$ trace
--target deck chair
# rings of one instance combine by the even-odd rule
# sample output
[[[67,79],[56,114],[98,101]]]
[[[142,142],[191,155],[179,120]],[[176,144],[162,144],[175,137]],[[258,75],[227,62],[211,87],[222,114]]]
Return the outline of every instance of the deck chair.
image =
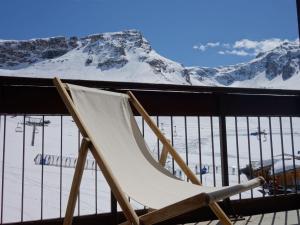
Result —
[[[236,194],[258,186],[264,182],[263,178],[256,178],[245,183],[226,187],[202,187],[200,182],[152,120],[135,97],[130,91],[126,94],[112,92],[69,84],[62,83],[58,78],[54,78],[54,83],[62,99],[78,127],[83,137],[69,197],[66,213],[64,220],[64,225],[71,225],[78,192],[88,150],[90,150],[121,208],[127,220],[124,224],[145,225],[158,223],[207,205],[224,225],[232,224],[228,217],[216,202]],[[152,157],[135,120],[129,102],[134,106],[157,136],[163,145],[162,155],[159,162]],[[191,182],[181,181],[163,167],[168,154],[172,156]],[[129,202],[128,197],[150,208],[149,212],[139,217]]]

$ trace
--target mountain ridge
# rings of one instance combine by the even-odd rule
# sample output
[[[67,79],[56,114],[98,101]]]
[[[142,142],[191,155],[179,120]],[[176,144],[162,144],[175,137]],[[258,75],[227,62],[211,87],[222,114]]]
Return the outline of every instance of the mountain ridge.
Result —
[[[216,67],[212,68],[206,67],[186,67],[179,63],[175,62],[160,55],[153,49],[142,33],[137,30],[128,30],[124,31],[89,35],[85,37],[71,37],[67,38],[62,36],[58,37],[24,40],[0,40],[0,75],[9,76],[53,77],[57,75],[64,78],[75,79],[82,79],[160,83],[168,83],[192,85],[226,86],[247,87],[278,88],[300,89],[300,50],[298,42],[285,42],[281,45],[267,52],[260,53],[251,61],[234,65]]]

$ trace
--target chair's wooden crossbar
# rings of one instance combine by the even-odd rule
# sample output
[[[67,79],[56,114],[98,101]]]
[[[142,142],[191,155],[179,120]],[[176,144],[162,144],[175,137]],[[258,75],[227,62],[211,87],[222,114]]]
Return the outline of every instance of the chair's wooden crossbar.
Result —
[[[74,176],[77,179],[73,179],[69,197],[67,206],[66,215],[64,220],[63,225],[71,225],[74,211],[76,204],[77,196],[83,173],[86,159],[87,157],[88,149],[90,142],[91,141],[87,138],[85,136],[82,140],[82,141],[77,162],[76,165]]]
[[[159,161],[159,163],[163,166],[165,166],[168,154],[168,150],[166,146],[163,146],[161,154]]]
[[[165,207],[160,209],[146,214],[141,216],[140,219],[141,223],[145,225],[149,224],[153,224],[170,219],[188,212],[199,208],[208,204],[209,198],[206,193],[202,193],[195,196],[186,199],[171,205]]]
[[[89,134],[88,130],[85,126],[75,106],[64,85],[59,78],[54,78],[54,83],[60,95],[68,110],[73,118],[81,133],[84,137],[88,137],[90,140],[90,149],[95,159],[111,189],[115,197],[118,201],[128,221],[135,225],[139,225],[139,219],[138,217],[120,186],[118,182],[114,176],[110,168],[101,153],[101,151],[97,151],[93,140],[91,135]],[[78,179],[75,176],[74,179]]]
[[[127,92],[130,98],[132,104],[135,108],[140,114],[147,123],[148,125],[156,135],[160,141],[161,141],[164,146],[164,147],[177,163],[178,165],[187,176],[193,184],[201,185],[201,183],[192,171],[186,164],[168,140],[162,133],[151,118],[143,107],[136,98],[131,91]],[[209,204],[210,208],[222,223],[224,225],[233,225],[228,217],[216,202],[214,202]]]

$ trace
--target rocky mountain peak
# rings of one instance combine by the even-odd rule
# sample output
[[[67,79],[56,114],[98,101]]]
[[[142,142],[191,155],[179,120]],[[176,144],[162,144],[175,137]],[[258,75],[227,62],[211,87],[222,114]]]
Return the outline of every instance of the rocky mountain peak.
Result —
[[[88,54],[88,58],[86,60],[86,66],[95,66],[102,70],[108,70],[112,68],[120,68],[124,66],[128,61],[127,52],[136,53],[138,52],[148,54],[152,50],[150,45],[146,39],[142,35],[139,31],[135,30],[126,30],[128,31],[110,33],[98,34],[90,35],[81,39],[82,42],[83,52]]]
[[[107,44],[129,50],[136,48],[141,48],[148,52],[151,51],[151,47],[147,40],[144,38],[140,31],[136,30],[125,30],[127,31],[117,32],[106,33],[100,34],[96,34],[90,35],[86,37],[81,38],[84,44],[96,46],[99,45],[103,45]]]

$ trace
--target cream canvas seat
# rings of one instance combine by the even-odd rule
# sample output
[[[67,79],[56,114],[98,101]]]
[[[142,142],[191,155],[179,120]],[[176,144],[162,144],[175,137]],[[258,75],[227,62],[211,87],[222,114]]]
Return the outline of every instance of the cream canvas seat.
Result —
[[[201,186],[197,178],[187,166],[159,130],[131,92],[123,94],[69,84],[65,85],[59,79],[55,78],[55,84],[70,113],[73,117],[83,136],[82,144],[69,199],[64,225],[71,224],[76,200],[76,195],[80,182],[87,151],[90,149],[122,209],[127,219],[127,224],[154,224],[195,209],[208,205],[218,217],[223,224],[232,224],[216,202],[246,190],[259,186],[265,181],[261,178],[256,178],[245,183],[226,187],[209,187]],[[155,161],[151,155],[139,129],[132,112],[129,101],[133,104],[164,145],[162,156],[160,163]],[[173,157],[192,183],[179,180],[163,167],[167,152]],[[128,197],[152,209],[152,211],[142,216],[138,217],[129,202]]]

